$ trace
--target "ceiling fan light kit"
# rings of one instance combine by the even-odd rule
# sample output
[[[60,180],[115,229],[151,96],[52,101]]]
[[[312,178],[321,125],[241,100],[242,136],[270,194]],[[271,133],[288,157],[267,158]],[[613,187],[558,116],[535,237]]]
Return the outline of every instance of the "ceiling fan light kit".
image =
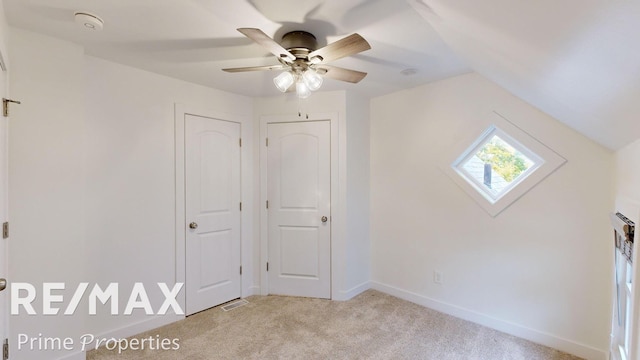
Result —
[[[323,77],[328,77],[337,80],[353,83],[357,83],[365,77],[367,73],[327,65],[326,63],[367,50],[371,48],[368,42],[358,34],[353,34],[317,50],[317,40],[313,34],[303,31],[294,31],[284,34],[280,43],[275,41],[259,29],[253,28],[241,28],[236,29],[247,37],[268,50],[274,55],[281,65],[262,66],[222,69],[227,72],[237,72],[271,70],[285,70],[273,79],[275,87],[285,93],[295,82],[297,97],[303,99],[309,97],[312,91],[318,90],[323,82]]]
[[[302,77],[305,84],[311,91],[315,91],[319,89],[323,83],[323,79],[314,69],[310,68],[309,68],[303,73]]]
[[[295,78],[293,74],[292,73],[287,71],[280,74],[273,79],[276,88],[282,92],[286,92],[289,87],[295,82]]]
[[[307,98],[311,95],[311,91],[306,85],[303,81],[298,81],[296,84],[296,91],[298,98],[303,99]]]
[[[295,81],[296,85],[296,93],[299,98],[306,98],[310,95],[311,91],[315,91],[319,89],[323,82],[323,78],[316,71],[309,67],[302,72],[302,74],[294,74],[293,71],[286,71],[276,76],[273,80],[276,88],[282,92],[286,92],[293,84]]]

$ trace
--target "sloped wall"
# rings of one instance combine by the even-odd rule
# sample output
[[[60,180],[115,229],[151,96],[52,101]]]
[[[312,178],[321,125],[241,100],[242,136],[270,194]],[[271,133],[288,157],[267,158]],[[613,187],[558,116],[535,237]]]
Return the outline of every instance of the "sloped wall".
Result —
[[[612,255],[607,213],[613,206],[613,154],[520,100],[478,74],[468,74],[373,99],[371,105],[371,205],[372,279],[375,287],[419,303],[590,358],[603,358],[608,346]],[[486,118],[493,111],[499,112],[513,123],[566,158],[568,162],[496,217],[492,218],[438,168],[443,160],[460,154],[451,154],[451,147],[460,141],[462,134],[481,133],[487,126]],[[442,272],[443,284],[433,283],[434,271]]]

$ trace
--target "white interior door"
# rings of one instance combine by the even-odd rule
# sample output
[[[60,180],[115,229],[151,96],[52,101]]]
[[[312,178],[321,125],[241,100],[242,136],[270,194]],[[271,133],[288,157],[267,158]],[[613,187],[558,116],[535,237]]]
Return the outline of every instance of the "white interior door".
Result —
[[[0,224],[8,221],[8,122],[8,118],[0,116]],[[0,343],[4,342],[8,335],[8,290],[0,291]],[[8,248],[7,239],[0,238],[0,278],[5,279],[8,277]],[[5,98],[7,94],[7,73],[4,69],[0,71],[0,97]],[[4,64],[2,57],[2,53],[0,53],[0,63]]]
[[[185,115],[185,168],[186,202],[185,206],[187,226],[186,231],[186,311],[187,315],[218,305],[241,296],[240,260],[241,256],[240,233],[240,124],[198,116]]]
[[[269,293],[287,295],[323,298],[331,298],[330,283],[331,268],[330,253],[330,190],[330,121],[310,121],[303,122],[267,124],[268,143],[267,158],[268,235],[268,275]]]

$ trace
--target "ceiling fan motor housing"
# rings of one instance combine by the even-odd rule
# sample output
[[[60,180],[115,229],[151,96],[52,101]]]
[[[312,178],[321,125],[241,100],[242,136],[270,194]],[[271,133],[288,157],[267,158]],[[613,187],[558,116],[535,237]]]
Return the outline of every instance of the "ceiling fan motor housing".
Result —
[[[306,58],[309,53],[317,49],[317,41],[316,37],[312,34],[304,31],[293,31],[283,35],[281,43],[281,46],[286,49],[292,54],[298,58]]]

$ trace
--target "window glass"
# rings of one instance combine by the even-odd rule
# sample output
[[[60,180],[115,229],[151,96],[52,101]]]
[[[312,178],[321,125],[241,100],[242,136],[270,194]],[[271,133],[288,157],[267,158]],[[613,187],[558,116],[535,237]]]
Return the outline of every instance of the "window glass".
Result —
[[[539,166],[539,157],[510,137],[498,128],[492,127],[476,141],[476,145],[471,147],[460,157],[460,161],[455,166],[460,174],[468,181],[490,201],[494,202],[514,187]]]

